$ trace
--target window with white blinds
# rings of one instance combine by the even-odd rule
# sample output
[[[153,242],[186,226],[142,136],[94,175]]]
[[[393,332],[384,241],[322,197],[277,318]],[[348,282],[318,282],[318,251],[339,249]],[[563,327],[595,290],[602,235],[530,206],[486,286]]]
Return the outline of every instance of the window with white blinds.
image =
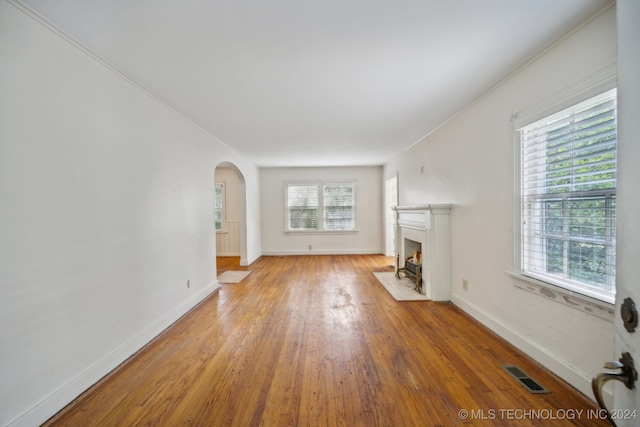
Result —
[[[324,230],[354,230],[354,189],[353,185],[345,184],[325,184],[323,187],[324,223]]]
[[[287,184],[287,231],[350,231],[355,230],[355,184],[351,182],[345,183],[293,183]]]
[[[224,231],[224,183],[215,183],[214,186],[214,215],[215,231]]]
[[[523,274],[587,295],[610,301],[615,294],[616,214],[616,90],[613,89],[579,104],[535,122],[520,129],[521,237],[521,268]]]
[[[304,185],[292,184],[287,186],[288,230],[318,230],[318,223],[319,193],[317,185]]]

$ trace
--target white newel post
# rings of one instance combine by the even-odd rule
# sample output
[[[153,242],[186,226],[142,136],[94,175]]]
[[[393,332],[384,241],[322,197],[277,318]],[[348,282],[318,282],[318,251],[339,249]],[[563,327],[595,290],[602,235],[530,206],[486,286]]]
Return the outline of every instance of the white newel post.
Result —
[[[396,242],[395,255],[399,257],[399,267],[403,267],[407,256],[404,252],[404,238],[420,242],[422,247],[422,263],[423,293],[430,299],[434,301],[449,301],[451,285],[451,249],[450,228],[452,204],[433,204],[429,205],[391,207],[396,212],[396,227],[395,232]]]

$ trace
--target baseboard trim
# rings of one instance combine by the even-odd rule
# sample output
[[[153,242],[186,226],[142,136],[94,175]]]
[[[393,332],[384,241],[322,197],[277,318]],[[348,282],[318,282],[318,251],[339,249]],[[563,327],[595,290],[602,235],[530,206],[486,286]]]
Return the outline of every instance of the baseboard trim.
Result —
[[[286,256],[309,255],[372,255],[383,254],[385,251],[381,248],[376,249],[336,249],[314,250],[269,250],[261,252],[263,256]]]
[[[42,424],[60,411],[79,396],[115,369],[150,342],[201,302],[219,289],[219,284],[217,279],[188,300],[168,312],[156,321],[88,368],[59,389],[55,391],[33,407],[9,423],[7,427],[29,427]]]
[[[252,258],[246,258],[248,259],[241,258],[240,262],[240,266],[248,266],[250,265],[262,256],[262,253],[257,253],[259,254],[255,254]]]
[[[451,302],[479,322],[522,351],[537,362],[571,385],[591,400],[594,401],[591,385],[591,377],[584,373],[578,371],[556,356],[550,353],[545,349],[529,342],[521,335],[487,313],[459,296],[451,294]],[[613,396],[611,392],[605,389],[602,395],[609,406],[613,401]]]

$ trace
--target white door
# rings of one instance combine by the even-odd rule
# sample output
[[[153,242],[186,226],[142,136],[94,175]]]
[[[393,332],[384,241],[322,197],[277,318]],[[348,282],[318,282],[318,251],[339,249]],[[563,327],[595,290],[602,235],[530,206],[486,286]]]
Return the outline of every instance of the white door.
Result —
[[[390,206],[398,206],[398,177],[396,173],[396,176],[390,178],[385,181],[385,202],[384,204],[385,212],[384,216],[385,220],[385,256],[394,256],[395,252],[395,215]]]
[[[640,327],[629,333],[624,326],[621,315],[621,305],[625,299],[630,298],[640,308],[640,217],[640,169],[637,164],[640,160],[640,80],[640,60],[637,54],[637,46],[640,46],[640,28],[637,24],[640,20],[640,2],[636,0],[617,0],[618,36],[618,169],[617,226],[616,303],[615,330],[615,362],[622,358],[622,353],[628,353],[633,360],[636,370],[640,370]],[[634,389],[629,389],[622,381],[611,381],[613,385],[614,402],[610,412],[617,426],[640,426],[640,396],[639,383],[635,381]]]

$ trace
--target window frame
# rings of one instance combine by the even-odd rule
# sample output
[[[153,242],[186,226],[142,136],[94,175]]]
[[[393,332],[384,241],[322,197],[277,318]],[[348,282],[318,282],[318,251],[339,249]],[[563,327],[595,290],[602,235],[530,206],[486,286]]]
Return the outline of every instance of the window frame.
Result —
[[[353,234],[358,232],[357,227],[357,188],[355,180],[335,180],[326,181],[314,180],[312,181],[286,181],[284,187],[284,207],[285,211],[284,226],[285,233],[290,234]],[[327,229],[325,222],[325,207],[324,188],[327,186],[351,186],[353,195],[352,200],[352,205],[353,227],[350,229]],[[318,194],[318,205],[316,213],[317,229],[290,229],[290,222],[291,219],[289,205],[289,186],[303,186],[316,187]]]
[[[541,274],[532,274],[525,270],[523,255],[522,227],[523,211],[520,174],[521,170],[521,150],[520,129],[538,121],[581,103],[616,87],[616,69],[614,64],[543,100],[514,114],[511,119],[513,127],[514,143],[514,200],[513,213],[514,223],[513,270],[505,272],[511,276],[515,285],[519,287],[604,318],[611,319],[613,306],[615,302],[615,282],[613,283],[614,293],[600,292],[593,288],[583,287],[556,281]],[[615,190],[597,190],[574,194],[574,199],[578,197],[603,197],[608,202],[615,199]],[[545,199],[564,200],[563,195],[539,196],[540,201]],[[615,243],[615,236],[611,236]]]

